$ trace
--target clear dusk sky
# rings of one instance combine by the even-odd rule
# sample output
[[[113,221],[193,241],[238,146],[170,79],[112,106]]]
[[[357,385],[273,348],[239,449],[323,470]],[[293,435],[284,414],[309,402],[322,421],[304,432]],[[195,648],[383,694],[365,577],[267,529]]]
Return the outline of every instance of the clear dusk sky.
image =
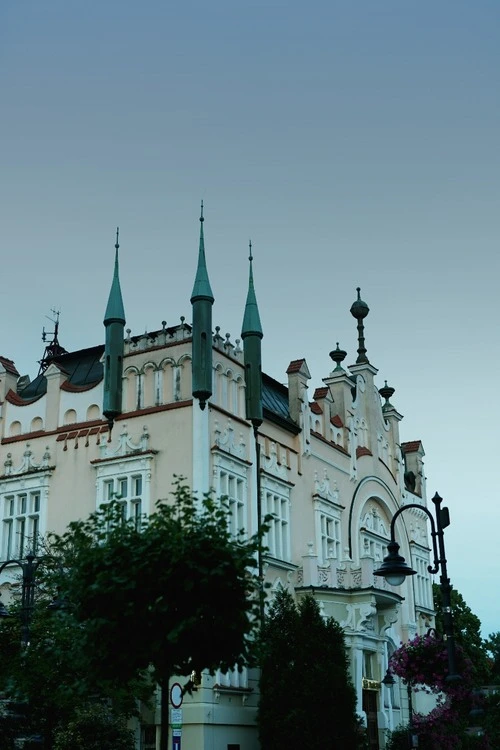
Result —
[[[401,440],[423,440],[429,499],[437,489],[449,506],[453,523],[446,532],[450,578],[483,622],[483,635],[500,630],[499,489],[500,367],[498,321],[500,182],[500,1],[494,0],[315,0],[308,1],[181,0],[2,0],[0,7],[0,211],[2,355],[13,358],[20,372],[35,376],[43,348],[40,333],[52,306],[61,310],[60,341],[70,351],[103,341],[102,320],[111,279],[116,225],[120,226],[121,279],[128,325],[135,334],[192,318],[189,303],[196,263],[200,198],[204,198],[207,263],[215,297],[214,322],[235,339],[240,333],[247,282],[248,238],[253,242],[256,287],[264,333],[264,370],[282,382],[290,359],[305,357],[312,371],[311,392],[334,367],[327,355],[339,340],[352,364],[356,356],[356,324],[349,312],[358,284],[371,310],[365,326],[369,360],[396,391],[391,403],[403,414]]]

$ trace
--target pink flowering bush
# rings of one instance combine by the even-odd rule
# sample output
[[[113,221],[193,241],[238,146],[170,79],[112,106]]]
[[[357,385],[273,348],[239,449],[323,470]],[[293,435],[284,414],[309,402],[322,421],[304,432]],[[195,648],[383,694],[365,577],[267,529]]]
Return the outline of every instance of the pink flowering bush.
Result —
[[[398,648],[391,657],[389,663],[390,672],[400,677],[404,684],[410,684],[414,692],[421,691],[437,695],[437,705],[428,715],[422,715],[417,713],[413,714],[413,728],[419,739],[419,747],[426,750],[457,750],[461,748],[491,748],[485,737],[473,745],[468,742],[465,734],[471,694],[473,667],[460,645],[456,647],[457,669],[461,677],[459,681],[447,681],[448,671],[448,657],[446,643],[431,633],[422,636],[417,636]]]
[[[422,636],[418,636],[403,644],[392,655],[389,662],[389,671],[402,679],[405,685],[410,683],[414,691],[421,690],[428,693],[440,694],[444,693],[451,698],[463,698],[469,695],[471,689],[472,665],[460,646],[456,645],[457,668],[461,678],[459,682],[447,682],[448,670],[448,657],[446,643],[431,633]]]

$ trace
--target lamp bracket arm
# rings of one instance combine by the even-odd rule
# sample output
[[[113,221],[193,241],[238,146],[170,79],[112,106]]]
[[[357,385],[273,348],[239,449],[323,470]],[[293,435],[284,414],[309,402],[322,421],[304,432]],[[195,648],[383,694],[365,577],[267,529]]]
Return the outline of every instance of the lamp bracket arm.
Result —
[[[416,503],[410,503],[398,508],[392,518],[390,527],[391,541],[395,542],[395,523],[398,517],[406,510],[410,508],[415,508],[425,513],[428,517],[430,521],[434,561],[434,566],[428,565],[428,573],[434,574],[438,572],[440,559],[439,557],[436,539],[438,534],[434,517],[426,507]]]
[[[0,575],[3,571],[8,565],[15,564],[22,568],[23,568],[23,561],[16,559],[11,559],[3,562],[0,566]]]

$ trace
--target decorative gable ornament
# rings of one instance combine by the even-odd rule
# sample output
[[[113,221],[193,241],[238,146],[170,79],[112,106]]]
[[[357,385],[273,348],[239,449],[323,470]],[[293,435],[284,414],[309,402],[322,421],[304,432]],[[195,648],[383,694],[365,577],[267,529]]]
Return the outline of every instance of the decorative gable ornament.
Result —
[[[120,435],[114,447],[109,443],[101,443],[99,447],[100,453],[100,459],[115,458],[120,456],[124,456],[147,452],[149,449],[148,445],[149,435],[147,426],[144,426],[142,433],[137,443],[134,443],[128,433],[127,426],[128,425],[124,424]]]
[[[46,470],[50,468],[50,459],[51,457],[48,445],[46,447],[40,463],[36,463],[33,459],[33,452],[30,448],[30,443],[27,443],[20,465],[16,468],[13,468],[12,454],[9,452],[4,463],[4,475],[11,476]]]

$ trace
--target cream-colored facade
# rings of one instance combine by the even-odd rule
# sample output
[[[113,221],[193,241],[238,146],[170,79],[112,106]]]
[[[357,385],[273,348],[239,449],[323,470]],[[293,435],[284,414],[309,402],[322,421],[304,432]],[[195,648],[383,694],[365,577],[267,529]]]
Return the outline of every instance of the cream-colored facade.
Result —
[[[372,573],[384,558],[392,514],[403,504],[427,505],[421,441],[400,442],[400,415],[391,404],[392,389],[377,388],[377,369],[367,361],[344,368],[337,348],[331,373],[326,373],[321,387],[312,387],[306,360],[293,360],[283,368],[287,386],[263,375],[264,420],[258,432],[261,455],[261,512],[273,514],[263,571],[273,593],[280,585],[300,596],[313,592],[325,616],[334,616],[344,627],[359,711],[369,725],[372,750],[383,747],[385,731],[406,719],[406,691],[381,685],[390,653],[403,641],[432,625],[432,602],[426,517],[422,511],[410,508],[395,524],[402,553],[419,573],[396,590]],[[70,520],[85,517],[117,492],[131,517],[152,512],[157,498],[168,500],[174,474],[184,476],[198,493],[211,488],[219,495],[228,495],[236,528],[257,529],[256,449],[252,426],[245,418],[245,378],[241,346],[216,332],[213,341],[213,394],[204,411],[192,397],[192,328],[184,323],[137,337],[126,336],[123,363],[123,413],[117,418],[109,440],[108,425],[102,417],[103,387],[102,372],[103,346],[56,356],[31,384],[20,378],[12,361],[0,357],[1,445],[0,470],[1,560],[25,554],[36,536],[50,531],[63,532]],[[196,692],[184,698],[182,709],[182,746],[194,750],[258,750],[255,713],[258,702],[258,675],[254,671],[203,676]],[[153,748],[155,730],[148,729],[138,747]],[[4,572],[1,589],[7,587],[13,571]]]

